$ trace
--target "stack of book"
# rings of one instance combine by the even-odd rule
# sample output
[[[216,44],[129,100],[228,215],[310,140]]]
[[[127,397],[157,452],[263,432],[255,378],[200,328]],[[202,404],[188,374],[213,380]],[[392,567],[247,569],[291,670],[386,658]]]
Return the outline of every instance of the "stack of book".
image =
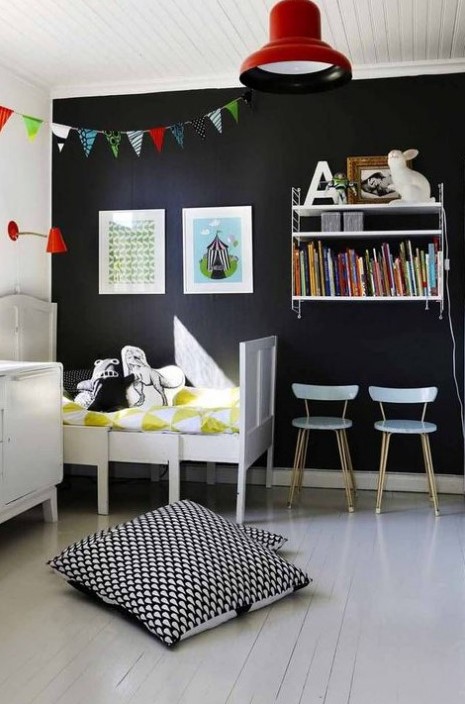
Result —
[[[400,242],[395,252],[391,252],[391,245],[383,242],[380,246],[365,250],[364,254],[357,253],[353,248],[338,252],[322,244],[321,240],[295,243],[293,253],[293,296],[395,297],[408,296],[435,297],[441,295],[442,287],[442,252],[439,247],[439,238],[435,238],[426,248],[413,247],[410,240]]]

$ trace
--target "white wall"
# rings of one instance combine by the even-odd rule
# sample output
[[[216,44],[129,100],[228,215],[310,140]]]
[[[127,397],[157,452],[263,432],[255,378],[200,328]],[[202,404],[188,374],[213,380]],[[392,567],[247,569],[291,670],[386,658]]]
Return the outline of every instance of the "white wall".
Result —
[[[8,220],[16,220],[21,229],[47,233],[50,227],[51,199],[51,132],[50,127],[52,103],[47,93],[19,79],[15,75],[0,67],[0,105],[26,115],[42,119],[48,123],[42,125],[34,141],[30,142],[22,117],[16,113],[12,115],[0,133],[0,296],[17,291],[50,301],[51,285],[51,256],[45,252],[46,240],[38,237],[23,237],[12,243],[6,233]]]

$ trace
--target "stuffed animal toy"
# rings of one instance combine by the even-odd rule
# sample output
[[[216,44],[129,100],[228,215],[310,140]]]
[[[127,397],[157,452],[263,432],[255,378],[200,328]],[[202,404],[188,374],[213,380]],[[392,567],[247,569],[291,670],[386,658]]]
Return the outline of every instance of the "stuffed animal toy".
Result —
[[[170,405],[174,395],[185,382],[185,376],[181,369],[175,365],[171,365],[158,369],[151,368],[147,361],[145,353],[141,348],[127,345],[121,351],[121,356],[124,375],[134,374],[134,382],[128,390],[128,397],[130,406],[145,407],[156,405]]]
[[[435,201],[435,197],[431,197],[431,191],[429,181],[420,173],[407,167],[407,161],[414,159],[419,153],[417,149],[409,149],[403,152],[399,150],[393,150],[388,153],[388,165],[391,173],[392,181],[390,188],[400,194],[400,199],[395,199],[391,204],[398,204],[399,202],[414,203],[422,203]]]
[[[91,406],[95,399],[101,386],[102,380],[106,379],[119,377],[119,372],[114,368],[120,363],[118,359],[109,358],[105,359],[99,359],[95,361],[92,378],[79,382],[77,386],[78,393],[74,401],[85,408]]]

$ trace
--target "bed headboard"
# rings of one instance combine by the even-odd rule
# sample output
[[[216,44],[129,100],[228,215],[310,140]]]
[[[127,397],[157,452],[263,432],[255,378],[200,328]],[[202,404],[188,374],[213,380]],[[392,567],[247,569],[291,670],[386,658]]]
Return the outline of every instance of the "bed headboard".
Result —
[[[15,294],[0,297],[0,359],[24,361],[56,361],[56,334],[57,304],[44,301],[24,294]]]

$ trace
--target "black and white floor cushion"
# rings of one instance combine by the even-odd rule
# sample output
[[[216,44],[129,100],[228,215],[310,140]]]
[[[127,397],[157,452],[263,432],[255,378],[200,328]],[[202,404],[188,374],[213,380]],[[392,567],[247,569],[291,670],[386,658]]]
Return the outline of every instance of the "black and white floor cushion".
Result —
[[[202,506],[190,501],[179,501],[84,539],[68,547],[49,562],[50,566],[66,578],[73,586],[119,608],[140,622],[153,634],[168,646],[248,611],[263,607],[309,584],[309,577],[296,566],[289,563],[256,539],[249,537],[245,531]]]

